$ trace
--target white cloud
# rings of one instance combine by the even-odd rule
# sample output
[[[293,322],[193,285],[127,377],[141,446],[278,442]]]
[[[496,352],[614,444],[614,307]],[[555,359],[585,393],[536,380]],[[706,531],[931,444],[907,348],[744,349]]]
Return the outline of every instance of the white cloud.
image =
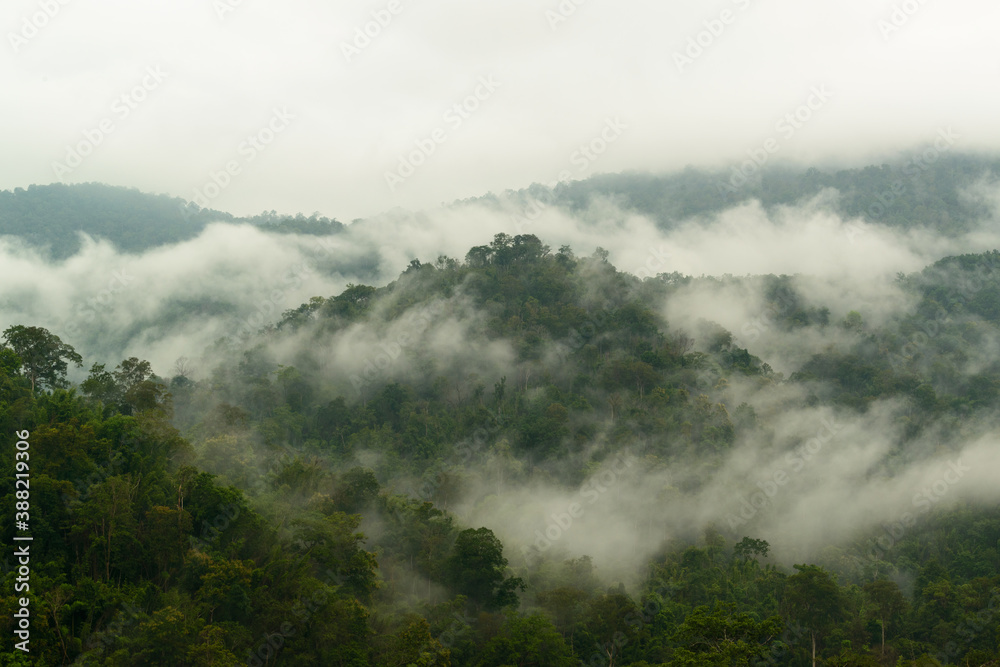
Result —
[[[704,3],[587,2],[553,31],[544,13],[559,4],[521,1],[476,6],[451,0],[401,4],[402,8],[352,63],[345,60],[340,47],[388,3],[335,6],[311,0],[275,4],[244,0],[220,20],[211,3],[180,0],[168,8],[146,1],[109,0],[94,8],[69,1],[15,53],[9,42],[40,9],[36,0],[19,0],[5,4],[0,20],[6,31],[0,68],[9,100],[0,129],[7,156],[0,168],[0,188],[55,181],[51,165],[130,88],[148,65],[161,65],[171,76],[68,180],[107,182],[188,197],[267,119],[273,106],[287,106],[299,119],[217,199],[217,207],[241,214],[273,209],[322,213],[348,220],[398,206],[423,208],[448,200],[555,179],[580,144],[590,140],[607,116],[621,116],[631,129],[587,171],[668,170],[738,161],[773,133],[778,119],[801,104],[813,86],[826,85],[834,96],[810,122],[782,145],[777,159],[858,164],[911,145],[932,141],[938,127],[951,125],[964,136],[964,149],[1000,149],[995,119],[1000,96],[984,82],[996,79],[997,46],[991,30],[1000,8],[981,0],[927,4],[887,41],[876,24],[892,13],[893,3],[850,0],[833,13],[789,0]],[[448,140],[404,187],[391,194],[382,176],[413,143],[443,123],[441,117],[483,75],[494,75],[504,86]],[[672,57],[727,7],[737,16],[682,75]]]

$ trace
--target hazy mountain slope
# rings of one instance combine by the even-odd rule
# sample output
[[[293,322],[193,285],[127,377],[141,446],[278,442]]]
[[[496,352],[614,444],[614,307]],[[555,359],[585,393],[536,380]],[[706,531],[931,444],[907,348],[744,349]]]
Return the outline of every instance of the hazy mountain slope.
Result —
[[[463,201],[494,205],[503,200],[516,202],[525,213],[532,203],[555,206],[576,213],[586,211],[596,200],[607,199],[623,209],[649,216],[665,229],[690,218],[713,215],[742,202],[756,198],[766,207],[792,204],[813,197],[826,188],[836,189],[841,194],[835,209],[840,216],[897,227],[928,227],[941,231],[965,230],[989,212],[980,204],[962,195],[979,181],[995,182],[1000,174],[1000,161],[993,158],[948,153],[932,148],[925,152],[917,151],[883,164],[851,169],[800,168],[768,165],[760,168],[750,159],[728,170],[713,172],[690,168],[680,173],[658,175],[639,173],[602,174],[582,180],[564,182],[549,186],[537,184],[525,189]]]
[[[132,253],[192,239],[199,235],[210,222],[246,222],[262,226],[273,231],[315,234],[327,234],[341,230],[341,224],[324,218],[279,216],[274,211],[250,218],[240,218],[224,212],[196,207],[179,198],[145,193],[133,188],[117,187],[95,183],[68,185],[56,183],[0,192],[0,236],[8,235],[19,238],[35,248],[46,249],[53,259],[65,259],[81,249],[79,233],[110,241],[121,251]]]

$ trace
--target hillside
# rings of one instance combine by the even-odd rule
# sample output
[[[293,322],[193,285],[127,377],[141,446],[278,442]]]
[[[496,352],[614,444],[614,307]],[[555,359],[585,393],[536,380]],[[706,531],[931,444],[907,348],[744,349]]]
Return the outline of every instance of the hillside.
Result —
[[[134,188],[115,187],[96,183],[69,185],[56,183],[51,185],[35,185],[10,191],[0,191],[0,235],[17,237],[31,246],[43,250],[53,259],[65,259],[75,254],[81,247],[79,233],[109,241],[122,251],[132,253],[195,238],[211,222],[250,223],[275,231],[320,234],[334,233],[341,228],[340,223],[315,216],[306,218],[300,214],[295,218],[276,215],[274,211],[250,218],[238,218],[230,214],[210,209],[202,209],[179,198],[144,193]]]
[[[1000,289],[997,252],[953,257],[896,280],[894,298],[878,312],[823,303],[818,290],[792,276],[701,277],[664,274],[643,280],[617,270],[601,250],[582,258],[566,246],[554,251],[535,236],[499,234],[461,259],[417,260],[385,287],[351,285],[339,294],[314,297],[238,344],[220,339],[199,377],[181,364],[171,377],[159,377],[140,359],[91,366],[83,384],[69,388],[57,370],[31,390],[35,358],[12,331],[0,356],[5,494],[13,495],[13,430],[31,431],[33,497],[44,510],[33,521],[34,646],[47,665],[73,658],[81,664],[265,664],[277,653],[286,664],[573,665],[804,664],[814,644],[827,664],[913,664],[934,655],[944,664],[977,664],[999,655],[992,611],[999,582],[1000,498],[995,494],[993,428],[1000,398],[993,347],[1000,337],[995,306]],[[759,294],[765,326],[739,334],[677,308],[695,294]],[[782,353],[764,359],[750,352],[771,340]]]

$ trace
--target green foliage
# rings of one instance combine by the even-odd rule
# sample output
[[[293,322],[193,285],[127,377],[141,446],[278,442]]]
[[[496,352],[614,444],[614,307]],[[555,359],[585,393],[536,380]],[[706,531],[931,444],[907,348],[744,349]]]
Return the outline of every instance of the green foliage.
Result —
[[[767,541],[748,537],[745,537],[733,547],[734,556],[741,558],[745,560],[750,560],[756,557],[766,558],[768,554],[770,547]]]
[[[796,396],[794,406],[827,405],[861,413],[889,396],[906,407],[888,467],[907,460],[922,428],[943,439],[969,416],[992,416],[1000,401],[996,368],[969,363],[970,354],[995,337],[993,254],[953,258],[899,281],[916,308],[887,322],[856,310],[834,314],[808,303],[787,276],[750,278],[769,302],[770,328],[829,333],[839,343],[806,358],[788,381],[744,346],[735,333],[708,321],[690,331],[672,327],[660,313],[679,285],[738,279],[635,278],[617,271],[602,252],[579,258],[565,247],[554,253],[533,235],[498,235],[465,258],[412,263],[396,282],[381,288],[356,285],[288,311],[270,337],[300,336],[305,348],[296,358],[279,360],[257,342],[234,358],[222,357],[207,379],[161,380],[136,356],[111,369],[96,363],[79,389],[65,386],[67,363],[83,361],[47,331],[13,326],[0,355],[0,521],[13,526],[14,430],[31,430],[33,502],[45,510],[32,514],[35,664],[138,665],[328,664],[333,665],[699,665],[822,664],[986,664],[996,660],[1000,514],[994,506],[935,507],[894,538],[833,547],[819,564],[780,567],[778,537],[708,529],[701,540],[679,533],[649,559],[645,582],[611,587],[588,557],[510,550],[489,527],[467,528],[448,511],[455,507],[483,509],[514,485],[560,485],[572,490],[631,491],[633,456],[648,471],[686,464],[680,491],[699,490],[746,437],[775,440],[772,405],[751,403],[745,388]],[[459,293],[482,314],[463,334],[470,344],[503,348],[507,365],[494,376],[443,366],[413,313],[433,322]],[[398,365],[358,381],[321,367],[332,337],[349,330],[385,332],[403,320],[414,335]],[[14,572],[6,569],[1,630],[11,635]],[[665,484],[644,508],[653,517],[678,489]]]
[[[69,361],[82,367],[82,359],[70,345],[63,343],[59,337],[40,327],[28,327],[20,325],[14,325],[3,331],[3,343],[18,357],[20,369],[30,382],[32,391],[37,387],[56,388],[66,386],[65,379]],[[9,367],[13,360],[7,362]]]
[[[753,615],[745,612],[736,612],[733,604],[723,605],[717,603],[713,609],[704,606],[696,608],[677,629],[675,639],[679,646],[675,651],[671,665],[688,665],[749,666],[764,658],[772,650],[772,643],[782,634],[783,622],[776,616],[758,622]]]
[[[525,584],[519,577],[506,577],[507,560],[503,555],[503,545],[487,527],[476,529],[466,529],[458,534],[448,561],[449,578],[456,591],[468,597],[471,601],[487,610],[498,610],[507,607],[516,607],[519,603],[516,591],[525,589]]]

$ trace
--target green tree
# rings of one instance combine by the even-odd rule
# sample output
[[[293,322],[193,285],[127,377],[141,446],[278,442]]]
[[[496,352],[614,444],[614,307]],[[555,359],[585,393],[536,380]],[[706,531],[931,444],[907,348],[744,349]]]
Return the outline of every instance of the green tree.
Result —
[[[624,593],[624,586],[617,592],[609,592],[594,600],[588,610],[584,625],[594,643],[597,654],[611,667],[620,664],[625,646],[637,637],[642,628],[639,622],[641,614],[632,599]]]
[[[771,644],[782,632],[783,624],[780,618],[776,616],[758,622],[753,615],[745,612],[737,612],[735,604],[718,604],[712,609],[702,605],[687,616],[676,632],[675,639],[682,647],[675,652],[673,664],[694,667],[705,665],[724,667],[743,667],[755,664],[770,651]]]
[[[374,474],[371,470],[359,467],[354,467],[342,474],[337,481],[336,489],[332,497],[333,504],[337,509],[349,513],[360,512],[369,506],[377,497],[380,490],[380,486]]]
[[[407,616],[401,629],[393,635],[383,638],[382,645],[374,657],[373,664],[397,667],[446,667],[450,665],[450,651],[442,646],[441,642],[431,634],[428,621],[423,617],[413,614]]]
[[[885,645],[886,627],[889,620],[899,616],[906,609],[906,602],[897,584],[888,580],[878,580],[864,585],[863,589],[866,599],[873,605],[881,627],[881,653],[885,654]]]
[[[522,616],[512,613],[508,613],[499,634],[487,641],[478,659],[475,663],[476,667],[502,667],[508,665],[533,665],[549,667],[569,667],[577,663],[572,659],[571,651],[561,636],[546,617],[540,614]]]
[[[526,590],[522,578],[506,576],[508,561],[503,555],[503,545],[490,529],[482,527],[478,529],[466,529],[458,534],[448,561],[449,578],[456,591],[488,610],[497,610],[506,607],[516,607],[518,603],[517,590]]]
[[[556,627],[564,636],[568,634],[572,650],[576,626],[581,619],[585,610],[584,602],[589,598],[588,592],[569,586],[564,586],[541,592],[537,596],[537,600],[540,606],[552,615]]]
[[[733,547],[734,556],[748,561],[757,557],[767,558],[770,547],[767,541],[759,539],[745,537]]]
[[[365,535],[356,531],[361,521],[361,515],[349,515],[342,512],[334,512],[328,515],[316,518],[315,514],[293,520],[292,524],[295,529],[295,546],[311,558],[319,572],[329,568],[336,572],[347,591],[366,603],[379,585],[376,573],[378,566],[375,554],[366,551],[361,547],[366,539]]]
[[[8,328],[2,333],[4,342],[20,358],[22,371],[30,381],[32,394],[37,386],[43,385],[53,388],[65,386],[65,378],[69,362],[82,367],[82,358],[70,345],[63,343],[59,337],[40,327],[26,327],[19,324]]]
[[[798,573],[788,578],[782,602],[786,615],[809,629],[812,645],[812,663],[815,667],[817,642],[846,612],[846,603],[843,595],[835,580],[823,568],[813,565],[794,565]]]

